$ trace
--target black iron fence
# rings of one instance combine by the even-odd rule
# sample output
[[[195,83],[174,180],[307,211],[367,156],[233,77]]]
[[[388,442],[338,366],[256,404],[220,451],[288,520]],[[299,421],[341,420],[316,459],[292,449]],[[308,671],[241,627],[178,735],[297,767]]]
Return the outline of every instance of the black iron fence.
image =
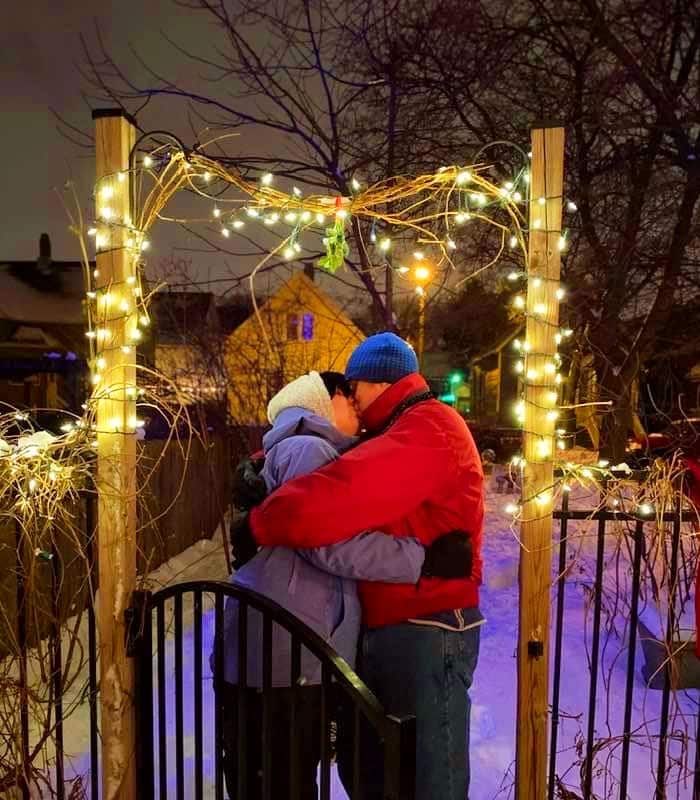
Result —
[[[569,509],[569,495],[564,491],[562,508],[553,515],[559,523],[558,564],[552,655],[553,667],[550,757],[548,799],[574,797],[583,800],[618,797],[622,800],[637,796],[631,789],[631,747],[644,746],[649,756],[645,759],[647,786],[644,797],[660,800],[679,796],[700,800],[700,693],[694,691],[696,717],[685,744],[695,748],[694,769],[683,768],[683,759],[676,758],[673,786],[683,784],[677,792],[669,786],[670,705],[673,691],[700,689],[700,685],[685,675],[686,687],[681,686],[681,662],[695,660],[693,641],[679,640],[679,608],[689,601],[694,579],[681,539],[682,525],[697,522],[697,514],[682,510],[680,503],[672,512],[656,515],[651,508],[643,515],[630,515],[606,508],[594,512]],[[558,754],[562,713],[560,705],[562,688],[568,665],[563,662],[563,639],[566,628],[566,586],[571,579],[569,555],[576,537],[570,535],[572,521],[594,527],[594,568],[592,584],[587,587],[589,608],[592,613],[589,629],[590,641],[580,643],[587,659],[589,683],[584,735],[577,740],[575,753]],[[625,638],[621,651],[625,674],[622,719],[600,712],[601,701],[607,708],[621,698],[600,696],[602,691],[613,692],[609,683],[601,688],[603,637],[620,623],[624,626]],[[663,634],[657,642],[639,621],[645,586],[647,598],[657,601],[664,596],[665,622]],[[608,608],[604,624],[604,575],[611,558],[610,539],[615,536],[614,552],[623,554],[617,564],[613,589],[617,594],[612,618]],[[635,700],[660,688],[661,696],[652,704],[658,709],[649,725],[632,724]],[[571,769],[572,760],[578,763],[577,793],[569,793],[561,776]],[[656,562],[664,565],[662,576],[655,575],[649,550],[656,547]],[[628,596],[621,597],[620,572],[632,581]],[[595,782],[608,767],[611,771],[603,794]],[[601,767],[601,749],[614,750],[614,757]],[[649,538],[648,531],[666,527],[670,534]],[[647,660],[638,671],[640,656]],[[679,731],[673,730],[673,738],[678,741]],[[642,686],[642,676],[647,679],[647,687]]]
[[[331,775],[336,709],[343,708],[343,718],[352,721],[343,734],[353,742],[347,772],[353,799],[361,800],[362,737],[371,729],[384,744],[384,797],[388,800],[411,800],[414,793],[415,719],[387,716],[373,694],[326,642],[287,611],[257,593],[223,582],[199,581],[167,587],[155,594],[140,596],[141,634],[133,644],[138,663],[138,712],[140,797],[148,798],[217,798],[231,797],[272,799],[277,773],[287,770],[290,800],[303,797],[299,746],[312,732],[302,727],[301,694],[309,688],[302,677],[302,661],[306,651],[320,664],[319,704],[320,726],[319,798],[327,800],[331,797]],[[290,704],[287,757],[276,762],[270,745],[277,721],[273,716],[272,647],[274,625],[289,633],[291,650],[289,678]],[[249,615],[258,613],[262,626],[262,685],[248,693],[249,643]],[[229,713],[235,714],[236,784],[226,796],[224,757]],[[235,653],[238,675],[234,708],[226,707],[223,684],[225,644]],[[224,641],[224,605],[233,598],[239,604],[236,642]],[[262,753],[261,774],[249,773],[251,747]]]
[[[74,789],[79,796],[98,798],[98,654],[96,621],[91,588],[95,586],[96,570],[94,539],[96,502],[93,496],[83,496],[72,510],[81,523],[77,528],[84,532],[84,540],[80,542],[48,527],[39,538],[30,537],[18,521],[2,529],[0,546],[4,560],[0,601],[0,650],[2,706],[0,761],[0,794],[14,788],[23,800],[39,795],[64,800]],[[67,776],[64,726],[65,715],[75,711],[75,704],[85,708],[89,722],[89,765],[83,774]],[[65,696],[67,690],[79,698],[66,713]]]
[[[557,549],[553,566],[559,573],[553,617],[551,738],[548,798],[635,798],[635,748],[646,747],[647,798],[700,798],[700,720],[697,688],[686,690],[695,704],[695,716],[683,720],[689,735],[683,744],[670,712],[687,676],[683,671],[692,649],[678,641],[680,607],[689,599],[692,576],[682,534],[697,517],[678,508],[658,518],[626,515],[612,510],[571,510],[565,493],[562,509],[554,513],[560,529],[552,536]],[[266,742],[276,721],[270,712],[272,629],[280,625],[291,637],[290,687],[300,686],[302,652],[309,652],[321,663],[321,723],[320,797],[327,800],[331,793],[333,721],[338,704],[343,705],[351,724],[343,730],[352,742],[349,769],[345,774],[353,800],[360,798],[362,737],[373,731],[385,742],[385,797],[403,800],[413,792],[414,721],[386,716],[375,698],[328,645],[279,607],[260,596],[227,583],[205,581],[171,586],[153,595],[142,595],[134,617],[132,652],[137,659],[139,728],[138,754],[143,798],[225,798],[222,752],[226,712],[217,694],[213,676],[221,673],[221,662],[210,667],[209,653],[213,648],[221,660],[225,602],[232,597],[239,602],[238,669],[245,687],[247,656],[246,622],[251,613],[263,615],[261,737]],[[68,613],[57,605],[65,580],[64,557],[58,550],[40,556],[29,553],[20,528],[10,531],[8,542],[17,552],[17,564],[4,617],[16,636],[16,674],[10,675],[11,690],[17,693],[16,721],[0,752],[0,793],[15,785],[24,800],[29,798],[43,768],[47,797],[99,797],[98,652],[94,609],[89,601],[84,604],[83,670],[69,669],[71,641],[60,621]],[[590,529],[592,576],[586,588],[589,618],[588,640],[579,644],[588,682],[579,738],[572,749],[561,749],[569,719],[565,699],[569,666],[563,659],[567,625],[568,588],[581,579],[571,572],[570,556],[576,540],[570,528],[583,523]],[[602,669],[608,632],[615,621],[606,605],[605,580],[612,536],[617,537],[617,551],[623,553],[625,583],[616,587],[624,608],[616,615],[624,620],[624,642],[615,668],[624,670],[624,696],[617,697],[622,713],[611,719],[600,710],[611,690]],[[89,730],[89,752],[85,753],[79,793],[68,775],[64,717],[78,712]],[[41,638],[49,654],[45,722],[39,731],[32,719],[30,652]],[[23,579],[31,559],[42,558],[50,586],[50,625],[36,632],[36,614]],[[289,768],[291,785],[295,786],[300,717],[293,709],[290,724],[290,758],[282,765],[267,760],[263,766],[262,797],[270,797],[272,771]],[[646,592],[657,597],[665,585],[668,599],[662,633],[653,642],[641,622]],[[615,788],[599,793],[601,740],[614,742]],[[88,497],[84,512],[88,573],[95,571],[93,542],[95,503]],[[655,693],[653,722],[640,726],[637,709],[649,692]],[[242,733],[253,715],[244,693],[238,693],[237,721]],[[664,574],[653,573],[649,543],[663,548]],[[69,709],[63,707],[66,684],[82,686],[79,702],[73,695]],[[238,795],[243,798],[252,776],[238,771]],[[686,771],[679,789],[679,748],[685,748]],[[238,736],[239,763],[245,764],[246,736]],[[50,766],[36,754],[51,740]],[[660,522],[669,527],[667,535],[654,538],[653,529]],[[565,775],[578,771],[575,793]]]

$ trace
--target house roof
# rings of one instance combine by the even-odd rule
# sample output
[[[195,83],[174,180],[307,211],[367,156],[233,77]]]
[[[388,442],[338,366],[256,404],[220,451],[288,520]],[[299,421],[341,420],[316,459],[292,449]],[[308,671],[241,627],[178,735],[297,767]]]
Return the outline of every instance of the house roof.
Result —
[[[350,334],[356,334],[362,341],[366,336],[339,305],[302,271],[293,274],[291,278],[283,284],[263,303],[258,307],[262,315],[269,305],[281,295],[285,294],[303,292],[313,294],[316,298],[327,310],[330,318],[342,320],[343,325]],[[248,324],[254,323],[252,309],[245,320],[231,334],[235,335],[237,330]]]
[[[49,271],[40,271],[36,261],[16,261],[0,263],[0,319],[24,324],[85,325],[83,306],[85,291],[83,265],[79,262],[50,262]]]
[[[179,343],[187,334],[201,331],[211,320],[212,309],[214,305],[214,296],[211,292],[164,291],[153,294],[150,307],[154,318],[159,343]]]
[[[480,361],[488,357],[498,353],[508,346],[512,340],[523,333],[525,329],[524,323],[519,323],[509,326],[506,333],[500,331],[500,337],[489,347],[470,360],[470,364],[476,364]]]
[[[225,335],[228,335],[242,324],[250,317],[253,312],[253,306],[252,301],[249,295],[240,295],[230,299],[217,307],[220,328]],[[265,300],[258,297],[258,306],[264,305]]]

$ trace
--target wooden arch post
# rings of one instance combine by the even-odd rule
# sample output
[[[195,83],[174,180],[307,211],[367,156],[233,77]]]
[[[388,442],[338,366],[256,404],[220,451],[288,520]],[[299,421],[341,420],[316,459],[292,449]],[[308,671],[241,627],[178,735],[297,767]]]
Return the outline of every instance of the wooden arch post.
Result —
[[[97,251],[93,288],[96,294],[96,360],[92,368],[97,409],[98,447],[97,485],[98,491],[99,638],[102,763],[102,797],[106,800],[133,800],[136,796],[134,673],[133,659],[127,656],[126,609],[130,604],[136,581],[136,381],[134,335],[138,321],[134,305],[135,263],[127,247],[128,227],[131,213],[129,157],[135,142],[135,127],[121,110],[94,111],[96,157]]]
[[[516,748],[516,800],[543,800],[547,795],[547,762],[550,595],[552,576],[551,564],[553,519],[553,464],[558,386],[555,357],[559,318],[560,241],[561,232],[564,148],[564,128],[542,126],[531,131],[532,153],[530,187],[530,201],[524,414],[524,459],[519,591],[518,675]]]

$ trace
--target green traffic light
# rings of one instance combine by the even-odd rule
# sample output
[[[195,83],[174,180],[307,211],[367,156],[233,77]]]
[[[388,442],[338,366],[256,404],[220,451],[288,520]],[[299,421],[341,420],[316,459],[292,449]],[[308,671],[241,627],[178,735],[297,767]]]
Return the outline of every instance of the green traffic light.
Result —
[[[455,372],[450,375],[449,380],[450,384],[454,386],[459,384],[463,382],[464,378],[463,373],[459,372]]]

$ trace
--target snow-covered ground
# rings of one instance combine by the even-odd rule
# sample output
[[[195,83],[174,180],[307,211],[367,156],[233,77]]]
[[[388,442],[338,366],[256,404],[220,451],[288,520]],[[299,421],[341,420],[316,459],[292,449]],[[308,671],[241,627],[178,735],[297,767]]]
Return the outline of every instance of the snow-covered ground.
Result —
[[[517,579],[518,543],[510,527],[510,518],[502,509],[511,498],[488,490],[484,541],[485,581],[481,597],[487,624],[482,628],[481,653],[472,693],[472,800],[512,797],[516,695]],[[590,592],[596,538],[594,524],[580,523],[570,528],[570,549],[576,554],[570,565],[565,596],[565,617],[562,656],[561,720],[557,772],[567,787],[581,796],[581,746],[584,752],[587,721],[592,610]],[[617,632],[601,640],[602,666],[599,679],[596,727],[597,751],[594,784],[596,798],[618,797],[613,788],[619,774],[624,696],[627,657],[624,607],[603,616],[615,625]],[[644,800],[654,795],[661,692],[646,689],[640,673],[642,654],[638,645],[632,725],[636,733],[631,750],[629,797]],[[201,541],[151,574],[148,581],[153,588],[178,581],[227,578],[220,537],[210,541]],[[204,654],[205,797],[213,797],[213,696],[207,658],[213,636],[213,611],[208,608],[203,619]],[[66,721],[66,746],[71,755],[66,778],[87,773],[89,733],[87,703],[81,704]],[[187,624],[184,639],[185,707],[186,797],[192,797],[194,751],[192,697],[194,652],[192,626]],[[670,732],[689,734],[689,750],[684,763],[693,765],[699,694],[695,691],[672,696]],[[692,797],[692,780],[671,757],[667,800]],[[606,586],[622,580],[627,585],[625,557],[616,561],[613,536],[606,547]],[[168,770],[171,789],[167,796],[174,796],[174,730],[173,703],[168,703]],[[174,655],[172,638],[166,644],[166,664],[170,691],[173,685]],[[346,796],[334,775],[333,800],[345,800]],[[589,508],[592,498],[574,495],[572,503]],[[680,756],[682,746],[679,735],[671,745],[672,756]],[[78,702],[82,686],[79,680],[67,702]],[[185,620],[191,620],[191,599],[184,602]],[[555,547],[551,558],[558,559]],[[652,607],[646,613],[655,616]]]

